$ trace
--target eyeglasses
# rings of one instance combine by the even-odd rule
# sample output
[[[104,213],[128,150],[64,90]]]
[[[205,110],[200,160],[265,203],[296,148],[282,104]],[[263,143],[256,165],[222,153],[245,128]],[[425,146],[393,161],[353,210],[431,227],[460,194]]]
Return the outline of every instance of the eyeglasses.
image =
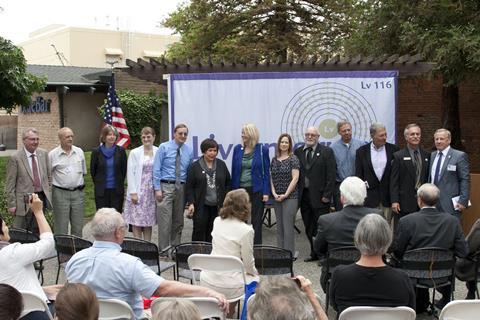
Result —
[[[318,137],[318,135],[316,134],[309,133],[305,133],[305,137],[308,137],[306,138],[311,137]]]
[[[177,132],[176,134],[180,135],[181,136],[188,136],[188,132]]]

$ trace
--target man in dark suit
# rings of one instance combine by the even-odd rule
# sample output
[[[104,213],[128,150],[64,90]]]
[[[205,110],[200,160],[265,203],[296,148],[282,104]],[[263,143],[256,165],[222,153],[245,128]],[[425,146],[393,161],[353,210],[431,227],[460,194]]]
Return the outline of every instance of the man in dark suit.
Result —
[[[343,205],[343,210],[320,216],[318,220],[318,230],[314,242],[314,249],[320,260],[325,260],[328,250],[344,246],[354,246],[354,232],[360,220],[369,213],[383,214],[380,210],[363,206],[367,193],[365,183],[357,177],[348,177],[340,184],[340,200]],[[321,284],[325,291],[326,277],[326,273],[324,268],[322,268]]]
[[[306,235],[310,243],[311,249],[310,256],[305,259],[306,262],[319,260],[313,248],[313,238],[317,230],[317,221],[320,215],[328,213],[330,206],[330,200],[334,190],[336,171],[336,164],[334,155],[331,149],[318,143],[319,135],[317,128],[313,127],[309,127],[305,133],[305,145],[296,149],[294,153],[300,161],[300,175],[298,184],[299,188],[299,202],[303,223],[304,221]]]
[[[450,131],[442,128],[437,130],[434,135],[435,144],[437,151],[433,152],[430,159],[431,164],[429,181],[436,185],[440,189],[441,197],[436,207],[441,211],[456,215],[459,217],[460,213],[468,207],[469,197],[469,186],[470,182],[469,163],[467,154],[463,152],[450,147],[451,137]],[[456,200],[454,205],[452,200]]]
[[[410,214],[400,219],[398,229],[393,247],[393,252],[396,258],[401,259],[406,251],[415,249],[431,247],[436,247],[448,249],[453,251],[457,257],[465,257],[468,251],[466,242],[458,219],[451,215],[437,210],[435,206],[439,200],[440,190],[433,184],[428,183],[421,186],[417,192],[417,198],[418,204],[421,210]],[[428,290],[423,290],[417,289],[417,312],[423,311],[426,307],[428,300]],[[450,286],[438,287],[438,291],[442,293],[442,298],[437,304],[440,308],[450,301],[451,290]]]
[[[421,185],[427,182],[429,173],[428,172],[430,160],[430,153],[427,152],[420,148],[421,136],[421,128],[416,124],[408,124],[404,131],[404,136],[408,146],[403,149],[394,153],[392,163],[390,183],[390,190],[391,206],[393,213],[395,227],[398,223],[398,220],[405,215],[419,210],[416,197],[416,192]]]
[[[397,146],[386,142],[387,140],[387,134],[385,126],[380,123],[375,123],[370,126],[370,133],[372,140],[369,144],[364,145],[357,150],[355,163],[356,167],[356,176],[365,181],[367,188],[367,197],[364,204],[366,207],[377,208],[381,209],[387,221],[391,224],[392,218],[391,213],[390,190],[390,184],[391,164],[393,157],[393,153],[399,150]]]
[[[34,128],[28,128],[22,133],[23,147],[12,154],[8,162],[6,170],[6,180],[5,189],[7,197],[7,204],[9,213],[14,217],[14,227],[33,230],[38,233],[36,221],[31,211],[27,209],[28,206],[23,199],[30,193],[36,193],[43,203],[45,207],[50,204],[51,195],[50,191],[51,181],[51,173],[48,158],[48,154],[45,150],[38,148],[39,142],[39,136],[38,131]]]

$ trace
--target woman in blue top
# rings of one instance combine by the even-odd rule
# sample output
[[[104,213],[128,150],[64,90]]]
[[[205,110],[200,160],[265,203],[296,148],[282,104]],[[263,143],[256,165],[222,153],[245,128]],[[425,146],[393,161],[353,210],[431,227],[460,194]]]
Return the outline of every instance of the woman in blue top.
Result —
[[[232,189],[244,188],[249,193],[252,208],[251,211],[251,220],[254,230],[254,244],[262,244],[262,220],[264,208],[264,203],[268,201],[270,190],[270,175],[269,168],[270,164],[268,147],[258,143],[259,139],[259,133],[255,124],[243,124],[241,133],[242,143],[235,146],[232,159]]]
[[[111,208],[115,208],[118,212],[122,213],[124,197],[124,184],[127,168],[127,158],[125,149],[114,144],[118,138],[118,132],[113,126],[107,125],[102,129],[100,138],[101,146],[92,150],[90,166],[90,171],[94,185],[95,201],[97,210],[104,207]]]

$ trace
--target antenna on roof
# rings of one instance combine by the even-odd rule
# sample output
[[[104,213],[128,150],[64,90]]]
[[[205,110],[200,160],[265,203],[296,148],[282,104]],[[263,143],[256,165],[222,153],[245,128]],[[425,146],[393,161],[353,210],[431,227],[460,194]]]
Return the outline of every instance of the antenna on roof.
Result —
[[[59,60],[63,67],[64,65],[65,67],[65,61],[68,64],[70,64],[68,60],[66,58],[62,52],[59,52],[54,44],[50,44],[53,48],[55,50],[55,54],[56,54]]]

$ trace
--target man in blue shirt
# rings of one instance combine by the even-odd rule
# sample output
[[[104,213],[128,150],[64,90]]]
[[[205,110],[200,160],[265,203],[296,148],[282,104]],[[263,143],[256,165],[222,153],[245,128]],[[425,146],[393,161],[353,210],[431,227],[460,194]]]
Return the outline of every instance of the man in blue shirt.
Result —
[[[111,208],[103,208],[98,211],[90,224],[92,234],[95,239],[93,246],[78,252],[69,260],[65,269],[68,282],[77,283],[84,283],[93,289],[99,299],[119,299],[129,304],[134,311],[136,319],[141,319],[143,312],[142,296],[148,297],[155,296],[198,296],[213,297],[217,299],[220,307],[226,310],[228,303],[223,295],[213,290],[207,288],[166,280],[156,274],[138,258],[121,252],[121,245],[128,228],[120,213]]]
[[[184,124],[177,124],[174,129],[174,139],[170,141],[162,143],[156,153],[153,165],[153,182],[157,204],[158,244],[161,251],[170,246],[174,246],[180,244],[182,231],[184,223],[184,219],[183,215],[185,207],[185,185],[188,169],[193,159],[193,153],[191,148],[185,144],[188,134],[188,127]]]
[[[342,181],[346,178],[355,175],[355,164],[356,150],[366,143],[352,137],[352,124],[346,120],[344,120],[337,123],[337,130],[341,138],[330,145],[330,146],[334,153],[335,157],[337,170],[336,173],[336,182],[334,194],[334,200],[335,210],[338,211],[342,210],[343,206],[340,200],[340,194],[339,187]]]

